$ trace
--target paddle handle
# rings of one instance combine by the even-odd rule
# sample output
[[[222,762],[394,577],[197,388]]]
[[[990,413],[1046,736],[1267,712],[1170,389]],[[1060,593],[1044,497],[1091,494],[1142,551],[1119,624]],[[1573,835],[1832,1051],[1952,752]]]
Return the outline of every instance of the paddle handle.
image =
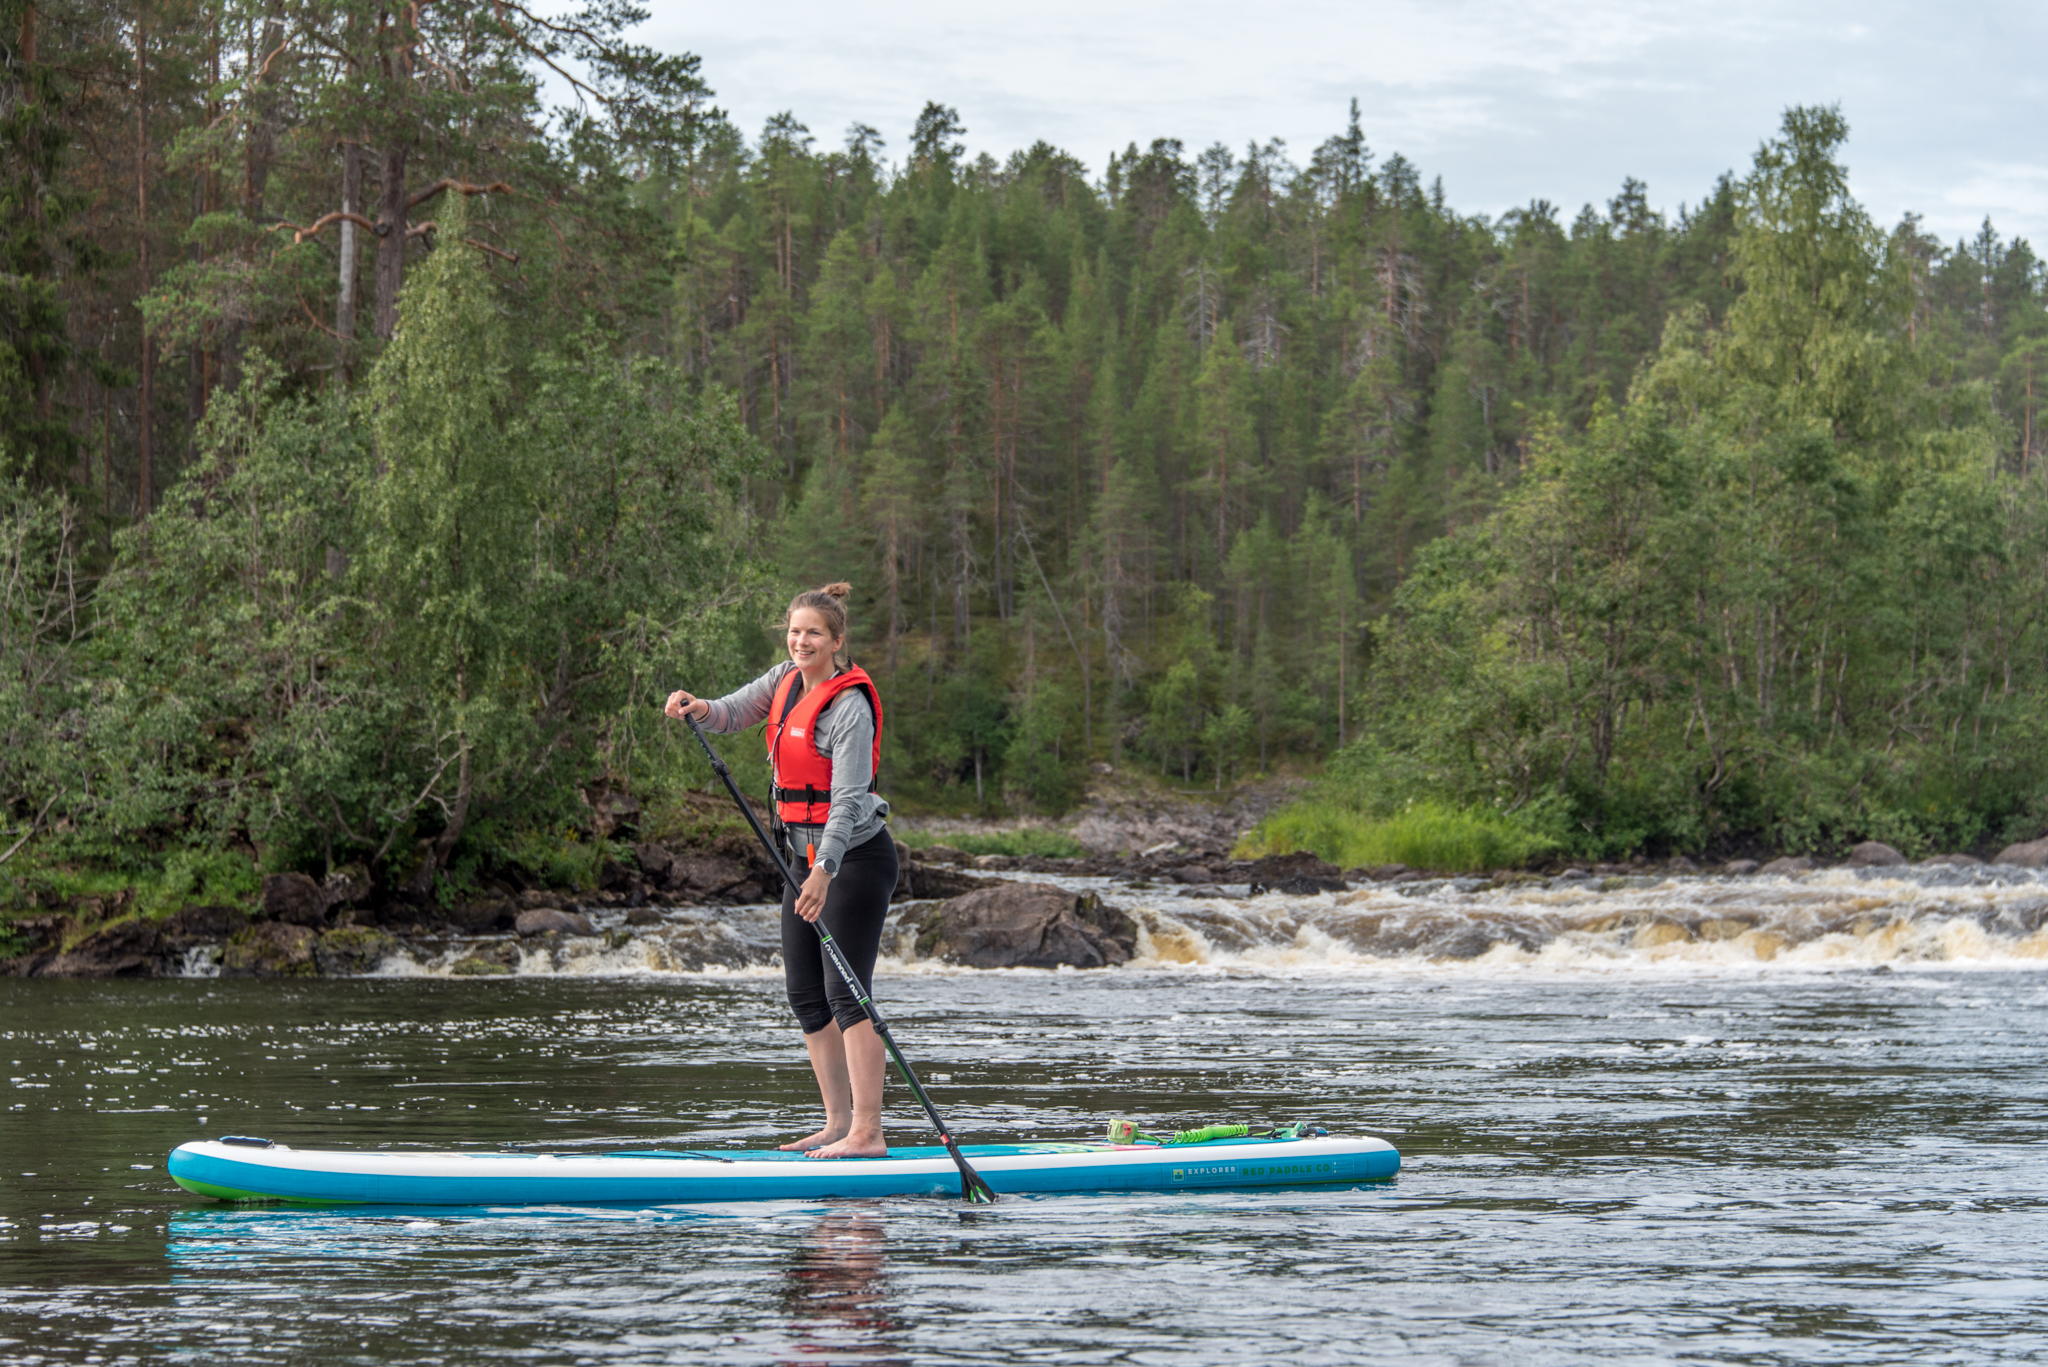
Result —
[[[996,1195],[966,1161],[915,1072],[898,1047],[882,1013],[823,922],[812,921],[823,950],[868,1017],[900,1073],[929,1118],[942,1143],[962,1173],[963,1198],[980,1203],[994,1202]],[[696,719],[686,714],[684,718],[716,773],[793,892],[801,895],[801,881],[753,812],[719,753],[712,747]]]

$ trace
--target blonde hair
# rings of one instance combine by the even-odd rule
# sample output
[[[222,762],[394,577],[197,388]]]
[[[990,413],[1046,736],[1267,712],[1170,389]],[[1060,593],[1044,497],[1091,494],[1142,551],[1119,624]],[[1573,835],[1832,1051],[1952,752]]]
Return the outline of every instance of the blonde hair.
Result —
[[[852,592],[852,586],[845,582],[835,582],[813,590],[802,591],[794,596],[785,615],[785,625],[796,610],[807,608],[819,613],[832,637],[843,644],[848,636],[848,621],[844,601]],[[847,662],[842,651],[835,651],[834,664],[843,667]]]

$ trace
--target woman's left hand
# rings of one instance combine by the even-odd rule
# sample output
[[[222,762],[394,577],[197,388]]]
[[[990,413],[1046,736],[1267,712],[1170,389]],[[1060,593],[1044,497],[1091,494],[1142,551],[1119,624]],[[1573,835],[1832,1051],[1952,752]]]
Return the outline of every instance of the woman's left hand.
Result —
[[[795,913],[806,922],[815,922],[823,910],[832,875],[822,868],[814,867],[804,881],[795,905]]]

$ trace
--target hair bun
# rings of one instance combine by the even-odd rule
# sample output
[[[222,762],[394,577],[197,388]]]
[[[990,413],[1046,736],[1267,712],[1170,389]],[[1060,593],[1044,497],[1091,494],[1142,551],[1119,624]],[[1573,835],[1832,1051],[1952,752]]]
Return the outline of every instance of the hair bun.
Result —
[[[843,600],[850,596],[853,590],[851,584],[846,582],[834,582],[821,587],[818,591],[833,598]]]

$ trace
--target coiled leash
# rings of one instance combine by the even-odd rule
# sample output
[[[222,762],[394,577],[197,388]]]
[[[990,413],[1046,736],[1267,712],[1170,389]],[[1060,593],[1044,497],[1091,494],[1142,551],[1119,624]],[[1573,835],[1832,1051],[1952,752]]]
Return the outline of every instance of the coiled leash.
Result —
[[[1216,1140],[1251,1137],[1289,1140],[1328,1135],[1327,1129],[1300,1121],[1278,1126],[1254,1126],[1243,1124],[1215,1124],[1176,1132],[1167,1136],[1152,1135],[1138,1129],[1136,1122],[1126,1119],[1116,1119],[1109,1122],[1105,1141],[1114,1144],[1149,1144],[1163,1146],[1198,1144]]]

